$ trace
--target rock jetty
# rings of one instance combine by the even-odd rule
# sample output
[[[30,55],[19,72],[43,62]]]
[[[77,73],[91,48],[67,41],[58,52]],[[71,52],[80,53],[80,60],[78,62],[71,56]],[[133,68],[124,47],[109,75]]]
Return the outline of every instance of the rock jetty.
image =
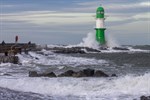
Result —
[[[57,76],[54,72],[46,73],[38,74],[38,72],[34,71],[29,71],[29,77],[108,77],[110,76],[109,75],[100,70],[96,70],[88,68],[86,69],[84,69],[76,72],[72,70],[68,70],[58,75]],[[117,77],[117,75],[116,74],[112,74],[110,77]]]

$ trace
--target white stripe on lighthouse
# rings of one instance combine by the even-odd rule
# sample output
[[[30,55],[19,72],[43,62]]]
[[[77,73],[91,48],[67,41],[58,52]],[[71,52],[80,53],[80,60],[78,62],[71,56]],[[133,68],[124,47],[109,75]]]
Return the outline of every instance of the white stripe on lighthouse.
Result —
[[[96,28],[104,28],[104,19],[96,19]]]

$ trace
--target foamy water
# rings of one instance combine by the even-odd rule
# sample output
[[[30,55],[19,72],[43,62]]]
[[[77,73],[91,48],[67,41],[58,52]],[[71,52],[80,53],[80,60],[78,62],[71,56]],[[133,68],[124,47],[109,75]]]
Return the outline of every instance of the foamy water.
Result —
[[[79,57],[74,57],[63,55],[58,55],[53,53],[49,51],[43,50],[42,52],[45,54],[47,54],[47,56],[40,54],[39,54],[35,52],[29,52],[29,55],[18,55],[20,59],[20,62],[24,65],[31,64],[35,64],[50,65],[72,65],[72,67],[75,66],[73,67],[80,65],[93,65],[104,64],[108,62],[104,60],[97,60],[93,58],[94,59],[90,58],[91,59],[87,58]]]
[[[66,46],[66,48],[77,47],[87,47],[95,49],[99,49],[99,44],[96,40],[95,34],[91,32],[89,33],[88,33],[86,37],[84,37],[80,43],[75,45],[70,45]],[[49,45],[49,47],[53,47],[53,45]],[[60,45],[60,47],[61,47],[61,46]]]
[[[132,69],[134,69],[138,71],[147,70],[145,69],[149,66],[136,67],[131,65],[135,63],[129,64],[124,62],[122,66],[119,66],[116,65],[110,61],[105,59],[98,59],[91,57],[88,58],[79,56],[80,57],[74,57],[70,55],[60,54],[56,54],[50,51],[44,50],[43,50],[39,52],[29,52],[29,54],[28,55],[24,54],[18,54],[19,59],[21,64],[15,65],[16,64],[4,63],[0,64],[0,87],[7,88],[13,90],[25,92],[30,92],[42,94],[48,96],[54,97],[54,99],[52,100],[68,100],[69,97],[71,97],[71,100],[77,100],[77,98],[79,98],[78,100],[131,100],[136,99],[138,100],[140,96],[144,95],[146,96],[150,94],[150,74],[149,70],[145,71],[139,74],[133,72],[133,74],[130,74],[130,72],[125,72],[128,74],[118,74],[118,77],[112,78],[113,77],[105,78],[86,77],[80,78],[57,78],[39,77],[35,78],[28,77],[28,73],[30,69],[39,70],[43,69],[46,67],[42,65],[47,65],[46,68],[57,65],[59,69],[61,69],[65,66],[69,66],[75,68],[77,68],[81,66],[85,68],[87,64],[90,68],[94,68],[95,65],[99,70],[104,69],[106,70],[104,71],[114,71],[115,73],[119,72],[123,69],[127,68],[129,69],[124,71],[134,70]],[[114,50],[110,47],[109,50],[103,50],[102,53],[124,52],[128,52],[132,54],[139,52],[146,53],[148,55],[149,50],[134,49],[128,46],[129,50],[130,51],[122,51]],[[143,56],[147,58],[142,59],[146,59],[150,56]],[[142,65],[146,64],[143,61]],[[117,55],[120,56],[121,58],[121,55]],[[99,53],[96,54],[99,55]]]
[[[139,76],[128,75],[119,77],[117,78],[38,78],[20,77],[21,78],[15,77],[1,77],[0,80],[0,86],[6,88],[8,88],[14,90],[26,92],[31,92],[43,94],[53,96],[59,97],[75,96],[85,98],[84,100],[101,100],[99,99],[109,100],[117,100],[115,99],[119,100],[119,98],[123,100],[127,100],[127,98],[131,100],[132,99],[137,98],[142,95],[149,95],[150,93],[150,73],[146,73],[146,74]]]
[[[100,45],[99,44],[96,40],[96,38],[95,33],[89,32],[91,33],[86,34],[88,35],[81,40],[83,41],[76,45],[70,45],[66,47],[79,47],[77,46],[82,47],[87,47],[95,49],[99,49]],[[120,47],[119,43],[117,42],[116,41],[113,37],[114,36],[110,36],[110,34],[106,36],[106,42],[107,46],[111,48],[112,47]],[[48,47],[53,47],[53,45],[52,45]]]

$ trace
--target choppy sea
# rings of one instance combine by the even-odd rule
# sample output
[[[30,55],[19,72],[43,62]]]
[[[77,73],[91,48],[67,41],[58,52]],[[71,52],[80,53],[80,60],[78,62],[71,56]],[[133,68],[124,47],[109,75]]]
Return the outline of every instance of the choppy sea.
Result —
[[[132,100],[134,99],[139,100],[142,95],[146,96],[150,95],[150,46],[128,46],[129,50],[127,51],[112,50],[112,49],[107,50],[103,50],[100,53],[88,52],[85,54],[56,54],[49,50],[33,51],[28,54],[23,53],[18,55],[20,62],[19,64],[3,63],[0,64],[0,100]],[[54,72],[58,74],[71,69],[77,71],[81,70],[86,68],[91,68],[97,70],[101,70],[110,75],[115,74],[119,77],[109,77],[105,78],[87,77],[78,78],[68,77],[59,77],[55,78],[41,77],[28,77],[28,71],[36,71],[40,73],[50,72]]]

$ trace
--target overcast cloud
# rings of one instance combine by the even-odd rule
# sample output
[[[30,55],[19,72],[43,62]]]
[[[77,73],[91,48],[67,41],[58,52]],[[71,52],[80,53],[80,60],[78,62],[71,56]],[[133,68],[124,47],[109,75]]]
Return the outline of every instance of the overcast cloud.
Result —
[[[7,42],[13,42],[16,35],[19,35],[20,39],[20,42],[26,42],[30,41],[35,42],[41,44],[76,44],[81,42],[82,38],[86,37],[87,33],[92,32],[95,34],[94,28],[95,26],[95,12],[97,7],[101,5],[105,8],[106,18],[105,22],[107,30],[106,31],[106,36],[109,35],[113,36],[120,44],[131,44],[135,45],[146,44],[150,44],[150,1],[148,0],[109,0],[91,0],[76,0],[0,0],[0,31],[0,41],[4,40]]]

